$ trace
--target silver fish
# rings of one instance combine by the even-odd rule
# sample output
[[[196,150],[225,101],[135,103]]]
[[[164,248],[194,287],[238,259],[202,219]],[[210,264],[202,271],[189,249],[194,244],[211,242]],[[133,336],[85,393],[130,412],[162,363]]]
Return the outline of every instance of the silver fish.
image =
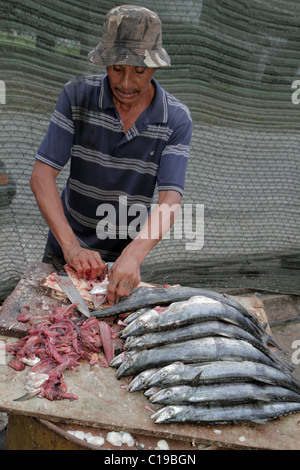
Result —
[[[256,362],[250,361],[217,361],[206,364],[184,364],[181,360],[163,367],[146,380],[146,388],[155,387],[161,387],[163,388],[178,385],[187,385],[196,386],[204,384],[209,384],[246,381],[263,383],[282,386],[294,391],[300,394],[300,382],[293,377],[271,366]]]
[[[149,307],[159,305],[165,305],[174,302],[188,299],[193,296],[199,295],[211,298],[237,309],[239,311],[252,320],[257,324],[259,324],[255,316],[249,312],[238,302],[233,298],[225,294],[221,294],[216,292],[200,288],[180,286],[171,286],[167,287],[140,287],[133,289],[131,294],[127,297],[123,297],[115,305],[91,312],[91,316],[102,318],[114,316],[126,312],[130,312],[145,307]]]
[[[144,395],[150,399],[151,399],[150,397],[161,390],[161,388],[159,387],[153,387],[149,388],[144,391]]]
[[[235,383],[215,384],[196,386],[183,385],[170,387],[161,390],[153,394],[149,397],[151,402],[164,405],[173,404],[229,404],[246,403],[259,401],[263,401],[267,402],[280,400],[281,401],[300,402],[300,395],[291,390],[284,387],[272,385],[260,385],[253,383],[244,383]]]
[[[158,370],[159,369],[153,368],[152,369],[148,369],[144,371],[139,374],[128,384],[127,389],[128,391],[133,392],[139,390],[141,390],[145,388],[146,381],[150,379],[151,376],[155,374]]]
[[[283,368],[290,372],[293,368],[293,366],[280,357],[278,354],[273,353],[265,343],[263,338],[257,338],[247,331],[235,325],[221,321],[207,321],[176,328],[175,328],[164,331],[159,331],[138,336],[128,336],[123,347],[129,351],[147,349],[173,343],[212,336],[219,336],[243,340],[248,342],[268,356],[273,360],[281,364]]]
[[[234,424],[248,422],[264,423],[269,420],[285,415],[298,412],[300,411],[300,403],[290,402],[275,402],[271,403],[255,403],[235,405],[226,406],[214,405],[169,405],[158,410],[150,416],[157,423],[185,422],[211,424]]]
[[[151,368],[160,367],[180,360],[186,363],[209,362],[219,360],[250,360],[263,363],[280,369],[281,365],[277,364],[266,355],[245,341],[219,337],[207,337],[184,342],[176,343],[146,350],[127,352],[125,360],[118,369],[117,374],[117,378],[130,375],[134,375],[146,369]]]
[[[126,356],[126,351],[124,351],[122,352],[116,356],[109,362],[109,366],[114,368],[118,368],[125,360]]]
[[[149,310],[149,308],[147,307],[139,309],[135,311],[134,311],[127,316],[126,317],[123,321],[124,321],[124,323],[128,324],[135,320],[142,314]]]
[[[258,339],[245,330],[235,325],[221,321],[215,320],[211,321],[206,321],[164,331],[159,331],[138,336],[128,336],[124,344],[124,349],[129,351],[134,350],[147,349],[173,343],[209,336],[220,336],[238,339],[242,339],[249,342],[266,354],[270,352],[268,346],[264,343],[262,339]]]
[[[123,329],[120,333],[121,338],[125,338],[132,335],[139,335],[151,332],[167,330],[175,326],[177,327],[211,320],[218,320],[234,324],[244,329],[249,332],[254,336],[259,339],[261,338],[261,332],[254,323],[234,308],[225,304],[210,298],[201,296],[195,296],[180,302],[174,302],[161,313],[153,309],[149,310],[142,314]]]

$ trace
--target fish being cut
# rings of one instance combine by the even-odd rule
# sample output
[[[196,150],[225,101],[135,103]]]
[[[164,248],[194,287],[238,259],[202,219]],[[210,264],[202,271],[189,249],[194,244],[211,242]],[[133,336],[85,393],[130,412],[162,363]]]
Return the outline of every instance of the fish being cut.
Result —
[[[115,304],[109,307],[106,307],[100,310],[96,310],[91,313],[94,316],[100,318],[115,316],[121,313],[134,311],[144,307],[159,306],[164,305],[183,300],[186,300],[193,296],[204,296],[218,301],[234,308],[242,313],[260,327],[259,323],[255,316],[253,315],[238,302],[234,298],[227,295],[204,289],[181,286],[170,286],[166,287],[136,287],[129,296],[121,299]]]
[[[292,402],[273,402],[271,403],[254,403],[235,405],[228,405],[224,406],[218,405],[169,405],[158,410],[151,415],[151,418],[155,420],[155,423],[188,422],[193,423],[218,424],[235,424],[245,422],[265,423],[269,420],[291,413],[300,412],[300,403]]]

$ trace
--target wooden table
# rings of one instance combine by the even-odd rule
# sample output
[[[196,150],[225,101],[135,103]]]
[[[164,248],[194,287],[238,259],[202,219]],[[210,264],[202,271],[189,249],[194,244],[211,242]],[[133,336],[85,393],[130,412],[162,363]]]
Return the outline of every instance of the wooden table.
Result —
[[[70,427],[81,426],[97,428],[106,432],[113,430],[122,430],[150,440],[164,439],[179,449],[196,448],[200,445],[218,445],[224,448],[251,449],[300,449],[300,414],[289,415],[263,424],[250,424],[206,426],[190,424],[179,424],[157,425],[150,418],[151,412],[147,407],[155,408],[141,392],[130,393],[123,387],[131,380],[130,378],[116,379],[116,370],[112,368],[91,367],[86,361],[82,361],[81,366],[71,371],[64,372],[69,391],[78,395],[79,399],[74,401],[64,400],[52,402],[46,399],[34,398],[27,401],[19,402],[12,401],[24,394],[24,383],[28,368],[21,372],[17,372],[8,366],[2,356],[0,367],[0,410],[14,416],[34,417],[44,420],[48,420],[65,431]],[[26,333],[27,326],[15,320],[20,312],[28,306],[34,315],[44,308],[52,308],[59,302],[39,292],[39,282],[52,272],[51,266],[41,263],[34,263],[26,272],[15,289],[5,302],[0,312],[0,344],[14,341]],[[247,308],[257,315],[261,322],[267,321],[261,300],[254,296],[235,297]]]

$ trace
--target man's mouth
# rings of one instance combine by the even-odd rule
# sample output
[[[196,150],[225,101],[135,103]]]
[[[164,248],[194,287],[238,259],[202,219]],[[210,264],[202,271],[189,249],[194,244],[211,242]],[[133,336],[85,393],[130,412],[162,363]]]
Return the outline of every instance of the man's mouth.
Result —
[[[118,94],[124,98],[130,98],[136,95],[137,93],[137,91],[135,90],[125,90],[119,89],[117,88],[116,90]]]

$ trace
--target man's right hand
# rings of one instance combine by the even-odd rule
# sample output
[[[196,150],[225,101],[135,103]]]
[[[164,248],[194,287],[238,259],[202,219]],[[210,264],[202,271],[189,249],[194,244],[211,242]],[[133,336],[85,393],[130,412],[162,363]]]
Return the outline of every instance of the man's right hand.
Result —
[[[64,258],[67,264],[75,269],[77,274],[79,278],[90,278],[94,279],[102,274],[105,268],[105,264],[101,257],[99,253],[95,251],[77,246],[72,245],[71,247],[65,248],[63,250]]]

